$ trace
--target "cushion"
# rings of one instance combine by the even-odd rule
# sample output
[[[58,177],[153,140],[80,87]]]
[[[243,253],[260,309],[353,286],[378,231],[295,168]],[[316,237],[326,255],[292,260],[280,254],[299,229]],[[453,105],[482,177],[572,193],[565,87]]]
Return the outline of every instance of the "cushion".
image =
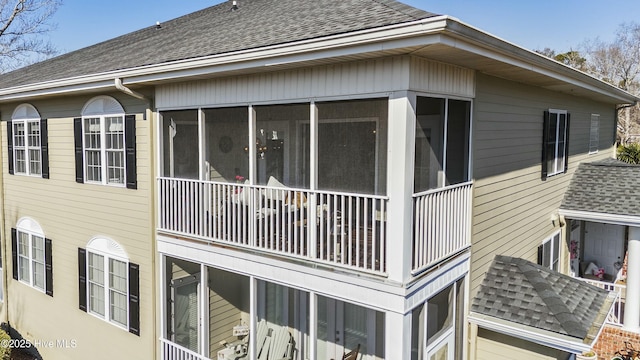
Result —
[[[266,200],[282,201],[285,197],[286,192],[278,189],[286,189],[288,188],[274,177],[270,176],[267,183],[267,186],[276,190],[266,189],[264,191],[264,196]]]

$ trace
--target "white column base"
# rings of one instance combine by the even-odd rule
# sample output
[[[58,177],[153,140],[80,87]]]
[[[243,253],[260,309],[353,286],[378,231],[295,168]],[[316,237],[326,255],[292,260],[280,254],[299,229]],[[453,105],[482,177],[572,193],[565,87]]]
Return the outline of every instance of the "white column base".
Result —
[[[391,312],[386,312],[385,323],[385,359],[393,359],[406,360],[411,359],[411,314],[404,315]]]

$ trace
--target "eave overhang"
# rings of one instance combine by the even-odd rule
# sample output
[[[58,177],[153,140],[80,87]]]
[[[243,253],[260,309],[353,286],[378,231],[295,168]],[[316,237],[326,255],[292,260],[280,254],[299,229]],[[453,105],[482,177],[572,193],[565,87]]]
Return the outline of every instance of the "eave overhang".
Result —
[[[238,75],[304,67],[394,55],[412,55],[461,66],[510,80],[614,104],[632,104],[640,99],[589,75],[495,37],[448,16],[437,16],[416,21],[320,38],[197,58],[169,62],[26,85],[0,89],[0,102],[22,101],[29,99],[77,93],[102,91],[115,89],[115,79],[121,79],[122,85],[133,88],[187,80]]]
[[[492,316],[471,311],[468,318],[470,323],[477,325],[479,327],[530,342],[556,349],[570,353],[580,353],[591,350],[601,333],[605,325],[606,318],[613,305],[615,298],[614,294],[610,293],[603,307],[597,316],[588,335],[585,339],[581,339],[534,327],[521,324]]]
[[[612,214],[599,212],[594,212],[579,210],[564,209],[561,207],[558,212],[560,216],[568,219],[602,223],[626,226],[640,227],[640,216]]]

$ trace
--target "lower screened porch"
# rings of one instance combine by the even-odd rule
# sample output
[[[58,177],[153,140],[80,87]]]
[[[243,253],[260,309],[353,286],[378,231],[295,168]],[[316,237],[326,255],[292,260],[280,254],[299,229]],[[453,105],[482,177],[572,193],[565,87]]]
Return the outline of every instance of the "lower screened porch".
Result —
[[[316,354],[316,359],[341,359],[344,353],[358,350],[360,360],[384,359],[384,338],[385,324],[384,313],[337,299],[312,294],[305,291],[196,263],[171,257],[165,257],[163,284],[164,303],[161,345],[163,360],[206,359],[230,360],[235,359],[263,359],[294,360],[311,359],[311,353]]]
[[[162,360],[207,360],[212,359],[273,360],[339,360],[347,353],[357,351],[359,360],[403,359],[410,360],[428,359],[457,360],[462,359],[466,346],[463,341],[465,334],[465,306],[469,257],[465,255],[445,265],[411,289],[391,288],[378,284],[356,280],[351,284],[337,273],[332,280],[317,278],[310,272],[304,275],[294,266],[288,269],[270,268],[259,261],[260,257],[233,260],[224,255],[183,249],[182,258],[162,252],[171,247],[161,240],[161,334],[159,341]],[[285,284],[272,279],[289,278]]]

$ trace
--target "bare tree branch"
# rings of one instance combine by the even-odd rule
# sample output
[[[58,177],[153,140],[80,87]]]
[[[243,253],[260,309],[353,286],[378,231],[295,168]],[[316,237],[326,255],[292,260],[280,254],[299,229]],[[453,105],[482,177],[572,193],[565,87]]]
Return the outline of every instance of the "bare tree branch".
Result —
[[[53,15],[63,0],[0,0],[0,73],[24,66],[36,61],[55,55],[57,51],[49,42],[45,35],[55,28],[51,21]]]

